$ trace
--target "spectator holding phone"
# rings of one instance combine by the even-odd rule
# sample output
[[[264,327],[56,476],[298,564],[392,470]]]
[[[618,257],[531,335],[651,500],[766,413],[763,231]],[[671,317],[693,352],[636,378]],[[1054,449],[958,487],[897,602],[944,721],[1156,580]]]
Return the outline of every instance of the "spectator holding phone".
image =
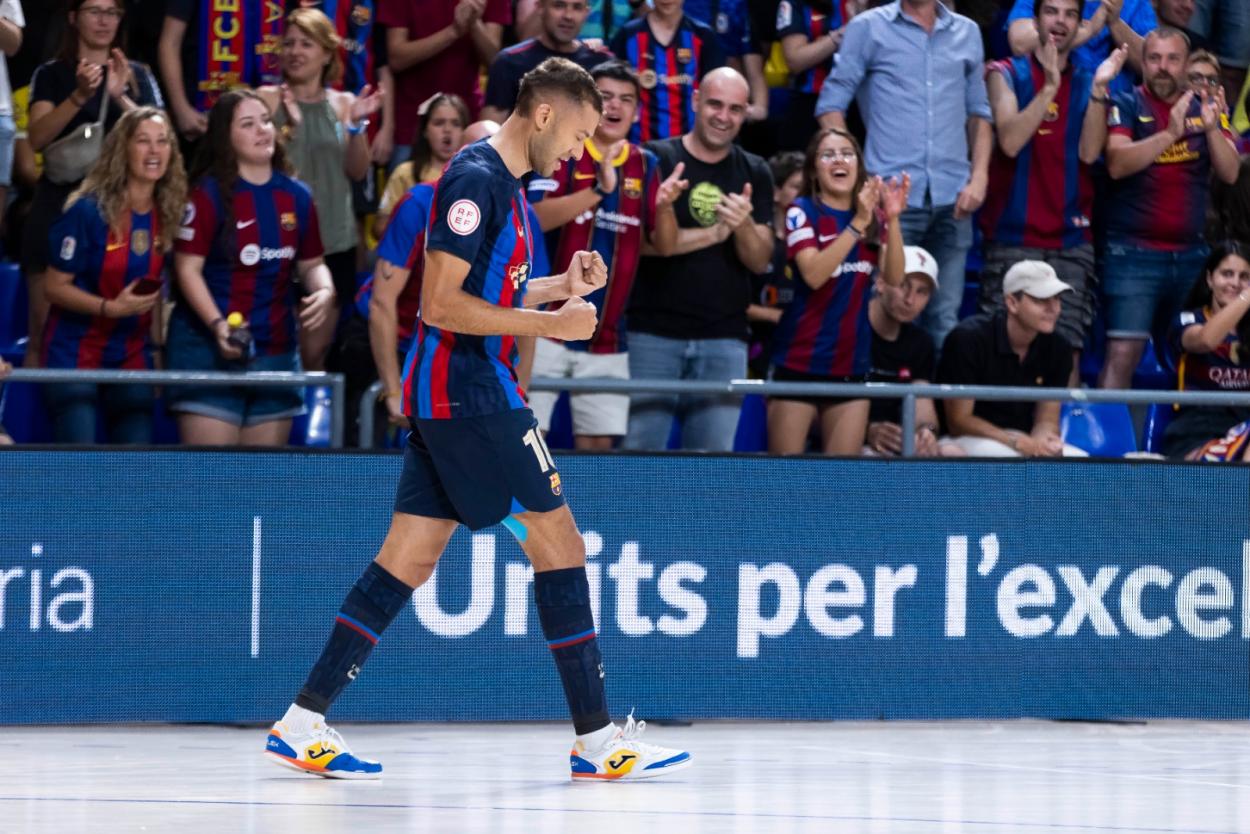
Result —
[[[157,108],[143,107],[128,111],[105,140],[100,160],[67,202],[67,209],[50,233],[46,293],[51,306],[44,334],[43,365],[49,368],[69,368],[146,370],[151,368],[152,312],[159,300],[165,255],[171,247],[186,199],[186,176],[169,116]],[[151,442],[152,389],[148,386],[77,383],[48,384],[44,392],[57,443],[94,443],[98,409],[104,409],[111,441],[140,445]]]

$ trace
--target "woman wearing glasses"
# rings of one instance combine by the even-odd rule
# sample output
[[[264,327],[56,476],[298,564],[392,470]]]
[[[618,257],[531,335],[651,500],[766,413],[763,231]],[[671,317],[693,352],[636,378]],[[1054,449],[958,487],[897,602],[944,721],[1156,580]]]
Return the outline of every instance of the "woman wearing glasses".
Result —
[[[862,382],[869,370],[871,341],[868,307],[872,278],[879,265],[886,284],[900,285],[904,271],[903,243],[897,218],[905,207],[911,181],[885,183],[866,174],[858,142],[848,133],[833,128],[819,131],[809,143],[804,161],[802,194],[786,210],[787,250],[796,276],[793,301],[788,305],[774,335],[773,380],[788,382]],[[819,421],[822,452],[832,455],[858,455],[865,441],[869,410],[868,399],[816,397],[773,397],[768,407],[769,452],[776,454],[803,454],[813,423]]]
[[[22,263],[29,287],[30,311],[29,345],[40,345],[48,308],[43,289],[44,274],[48,266],[48,234],[70,193],[80,185],[86,172],[78,173],[53,165],[47,149],[59,140],[65,140],[85,126],[98,122],[107,102],[104,124],[105,131],[111,130],[124,113],[138,106],[163,107],[159,90],[150,70],[141,63],[128,61],[121,47],[120,23],[125,11],[120,0],[70,0],[63,42],[58,57],[37,67],[31,82],[28,136],[32,150],[45,153],[45,167],[38,182],[25,229]],[[38,351],[27,351],[27,365],[34,365]]]

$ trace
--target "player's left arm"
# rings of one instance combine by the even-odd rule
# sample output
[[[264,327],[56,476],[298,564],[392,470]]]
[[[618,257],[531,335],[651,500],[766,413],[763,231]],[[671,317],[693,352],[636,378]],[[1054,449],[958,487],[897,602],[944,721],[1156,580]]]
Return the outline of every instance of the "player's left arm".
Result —
[[[588,295],[607,283],[607,268],[599,252],[582,250],[574,253],[568,268],[564,273],[531,280],[527,286],[525,301],[526,307],[537,307],[548,303]]]

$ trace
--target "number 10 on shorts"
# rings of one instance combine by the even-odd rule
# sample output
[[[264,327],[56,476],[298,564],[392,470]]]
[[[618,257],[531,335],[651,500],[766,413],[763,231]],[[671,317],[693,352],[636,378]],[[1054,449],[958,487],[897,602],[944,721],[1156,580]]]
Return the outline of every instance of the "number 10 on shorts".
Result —
[[[541,434],[537,428],[530,428],[523,437],[523,443],[531,448],[543,473],[549,472],[555,468],[554,461],[547,446]]]

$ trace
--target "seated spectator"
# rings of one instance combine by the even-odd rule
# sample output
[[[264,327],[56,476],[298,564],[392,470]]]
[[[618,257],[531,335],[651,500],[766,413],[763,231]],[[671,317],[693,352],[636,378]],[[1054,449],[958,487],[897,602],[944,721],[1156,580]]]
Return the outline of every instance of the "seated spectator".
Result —
[[[395,133],[391,169],[408,159],[417,133],[417,116],[410,103],[425,101],[438,92],[457,94],[468,106],[470,120],[475,119],[482,105],[480,66],[492,64],[501,47],[503,26],[511,22],[511,6],[508,0],[388,0],[380,5],[378,22],[386,27],[388,60],[395,84]]]
[[[371,117],[382,108],[383,94],[366,85],[360,96],[329,86],[341,78],[343,68],[338,55],[339,39],[329,18],[318,9],[300,8],[288,14],[281,44],[282,85],[260,87],[256,92],[270,109],[274,125],[284,138],[285,151],[299,179],[313,191],[325,261],[334,282],[335,297],[350,300],[356,292],[357,234],[351,184],[367,176],[371,165],[366,131]],[[323,327],[300,330],[301,358],[307,370],[325,370],[325,361],[341,316],[337,304],[331,307]]]
[[[1170,330],[1168,344],[1177,364],[1179,390],[1250,391],[1250,255],[1242,244],[1231,243],[1215,247]],[[1168,457],[1206,461],[1250,461],[1250,406],[1176,406],[1177,413],[1164,432],[1163,451]]]
[[[106,133],[113,128],[124,112],[139,106],[163,107],[157,84],[146,66],[128,60],[120,48],[120,21],[124,11],[116,0],[70,0],[62,46],[57,58],[39,66],[31,81],[28,132],[29,145],[36,152],[44,152],[44,165],[25,226],[22,265],[28,284],[30,345],[40,345],[47,308],[42,278],[48,265],[48,234],[52,225],[60,215],[68,195],[80,185],[87,171],[75,165],[54,165],[48,151],[57,140],[78,144],[71,137],[87,125],[99,122],[103,114]],[[39,358],[38,350],[27,351],[26,364],[31,365]]]
[[[962,321],[949,335],[943,347],[938,372],[938,383],[954,385],[988,385],[1022,387],[1066,387],[1072,368],[1072,354],[1066,341],[1055,332],[1061,308],[1060,295],[1072,289],[1058,278],[1053,267],[1042,261],[1021,261],[1008,270],[1003,281],[1005,309],[992,315],[979,315]],[[1081,456],[1085,453],[1064,443],[1059,435],[1060,402],[996,401],[968,399],[946,399],[943,405],[950,439],[969,457],[1004,457]]]
[[[787,232],[785,220],[787,209],[802,193],[804,153],[797,151],[784,151],[773,156],[768,162],[775,185],[773,196],[773,223],[774,243],[772,256],[765,273],[752,275],[751,303],[746,310],[751,334],[748,358],[749,371],[753,378],[766,378],[771,364],[773,335],[785,308],[794,298],[794,279],[792,266],[787,256]]]
[[[657,156],[626,139],[637,112],[639,87],[636,73],[625,63],[613,60],[590,71],[603,100],[602,117],[594,135],[585,141],[585,153],[578,159],[564,161],[551,177],[532,177],[527,190],[543,230],[554,230],[554,268],[565,272],[579,252],[594,251],[601,255],[608,268],[607,284],[584,298],[596,307],[598,324],[589,340],[560,342],[549,338],[536,339],[532,369],[534,376],[554,378],[630,378],[624,316],[644,246],[662,257],[673,253],[678,231],[672,204],[689,184],[681,177],[684,167],[681,163],[661,182]],[[573,393],[570,399],[575,449],[609,450],[626,434],[630,405],[628,395],[605,393]],[[548,432],[559,392],[533,391],[528,400],[542,432]]]
[[[697,117],[691,133],[647,145],[660,160],[660,176],[666,179],[680,166],[691,187],[674,203],[679,231],[673,256],[645,259],[639,270],[627,312],[630,378],[637,379],[687,379],[725,381],[744,377],[747,369],[747,309],[751,301],[751,275],[766,271],[773,248],[773,235],[769,227],[773,186],[766,162],[735,144],[748,107],[749,87],[739,72],[724,66],[706,75],[694,99]],[[634,394],[624,448],[656,451],[666,447],[675,415],[682,414],[682,449],[731,451],[741,403],[732,395]]]
[[[395,167],[388,179],[379,203],[374,229],[380,240],[392,211],[400,199],[418,182],[435,182],[455,152],[462,146],[463,133],[470,120],[468,108],[458,95],[438,93],[418,107],[419,122],[408,160]]]
[[[938,286],[938,269],[935,259],[922,248],[908,246],[904,248],[905,260],[903,282],[898,286],[891,285],[878,276],[873,297],[869,303],[868,316],[872,330],[871,367],[867,380],[874,382],[922,384],[934,380],[936,353],[931,337],[914,323]],[[871,399],[864,454],[875,456],[899,456],[903,447],[901,399]],[[914,450],[917,456],[926,456],[962,454],[958,447],[950,443],[940,446],[937,412],[932,398],[917,398],[915,402]]]
[[[906,206],[910,180],[883,182],[866,174],[858,144],[850,134],[833,128],[820,131],[809,144],[804,165],[804,192],[786,211],[788,255],[796,272],[795,296],[784,312],[774,335],[772,380],[779,382],[863,382],[871,366],[871,330],[868,313],[872,277],[878,266],[881,279],[891,287],[902,283],[904,272],[904,250],[898,218]],[[831,455],[859,454],[864,444],[869,414],[868,399],[773,395],[768,404],[769,451],[773,454],[803,454],[813,425],[819,426],[822,452]],[[879,208],[884,217],[884,228],[878,228],[875,221]]]
[[[578,39],[589,10],[586,0],[539,0],[541,28],[537,36],[501,50],[490,67],[481,119],[503,123],[514,107],[522,76],[550,57],[563,57],[590,71],[613,56],[604,46],[591,47]]]
[[[1145,84],[1115,97],[1109,113],[1105,155],[1111,182],[1107,200],[1104,292],[1108,302],[1106,358],[1098,382],[1102,388],[1128,388],[1147,340],[1171,321],[1208,254],[1203,238],[1211,173],[1228,184],[1237,180],[1239,158],[1230,134],[1222,94],[1209,89],[1186,90],[1188,49],[1182,33],[1166,28],[1149,33],[1144,42]]]
[[[162,110],[145,107],[128,111],[105,139],[99,162],[69,199],[65,212],[51,230],[46,292],[51,305],[43,345],[43,365],[48,368],[149,370],[152,366],[153,309],[158,303],[164,275],[164,260],[173,243],[187,194],[186,178],[172,124]],[[81,381],[45,385],[44,393],[56,443],[94,444],[98,409],[103,411],[110,441],[144,445],[151,442],[153,391],[148,385],[101,385]]]
[[[611,42],[611,51],[638,72],[642,92],[639,104],[639,120],[631,127],[630,142],[644,142],[679,137],[692,129],[696,118],[695,94],[702,78],[710,71],[725,65],[726,61],[716,33],[703,22],[692,19],[684,13],[683,0],[653,0],[652,7],[644,16],[631,21],[618,31]],[[750,104],[748,85],[748,109]]]
[[[1069,59],[1080,19],[1080,0],[1038,0],[1036,26],[1048,39],[1030,55],[989,64],[987,84],[997,134],[986,203],[979,216],[985,246],[980,292],[980,311],[989,314],[1002,307],[1002,277],[1011,265],[1023,260],[1047,261],[1073,290],[1064,295],[1058,331],[1074,350],[1073,383],[1078,381],[1079,356],[1094,317],[1095,258],[1091,226],[1095,185],[1090,167],[1101,155],[1105,137],[1108,84],[1119,72],[1128,50],[1118,48],[1095,72],[1075,67]]]
[[[5,379],[12,370],[12,365],[7,362],[3,357],[0,357],[0,383]],[[2,424],[0,424],[0,446],[11,445],[15,444],[12,437],[7,433]],[[0,393],[4,387],[0,384]]]
[[[196,183],[178,234],[175,268],[178,305],[171,319],[166,360],[171,370],[299,372],[297,328],[316,328],[325,321],[335,301],[332,279],[323,259],[316,212],[309,188],[289,176],[290,168],[265,101],[251,90],[233,90],[220,96],[210,112],[206,140],[194,171]],[[289,438],[291,417],[305,412],[301,389],[186,386],[170,390],[170,411],[176,413],[182,442],[191,445],[284,445]],[[297,274],[308,294],[299,302],[294,295]],[[237,313],[244,327],[232,327],[227,317]]]
[[[818,128],[815,111],[818,96],[825,80],[832,71],[836,53],[842,41],[846,22],[842,18],[841,3],[836,0],[783,0],[777,5],[776,30],[786,63],[792,78],[792,89],[785,119],[785,129],[781,131],[779,139],[784,148],[800,148]]]
[[[1086,0],[1081,24],[1077,34],[1071,59],[1077,68],[1093,72],[1120,45],[1128,46],[1127,62],[1137,74],[1144,74],[1141,47],[1142,38],[1159,25],[1150,0]],[[1042,43],[1036,23],[1037,0],[1014,0],[1008,19],[1008,38],[1014,55],[1029,55]],[[1132,73],[1121,73],[1110,84],[1111,94],[1126,92],[1133,86]]]

